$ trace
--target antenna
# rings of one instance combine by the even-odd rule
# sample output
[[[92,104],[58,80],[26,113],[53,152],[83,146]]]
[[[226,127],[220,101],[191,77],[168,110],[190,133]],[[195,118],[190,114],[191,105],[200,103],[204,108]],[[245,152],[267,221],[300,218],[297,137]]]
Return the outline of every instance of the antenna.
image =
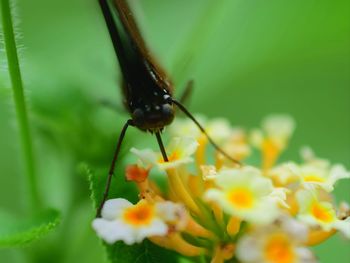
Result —
[[[186,108],[184,105],[183,105],[178,101],[174,99],[171,99],[174,104],[189,118],[194,122],[201,131],[207,138],[208,140],[216,150],[222,154],[228,159],[239,166],[242,166],[242,163],[235,159],[229,156],[225,151],[220,148],[208,134],[204,128],[195,118]]]

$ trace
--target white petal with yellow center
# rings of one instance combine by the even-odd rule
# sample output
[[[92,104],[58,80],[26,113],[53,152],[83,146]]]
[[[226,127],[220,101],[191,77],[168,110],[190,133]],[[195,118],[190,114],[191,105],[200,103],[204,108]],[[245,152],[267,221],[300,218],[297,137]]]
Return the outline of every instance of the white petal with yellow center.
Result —
[[[115,219],[121,216],[121,215],[126,208],[134,206],[133,205],[133,204],[127,200],[122,198],[116,198],[118,199],[114,199],[108,200],[106,201],[101,212],[102,217],[106,219],[111,220]]]
[[[285,163],[275,167],[269,171],[268,172],[268,176],[278,185],[282,186],[286,186],[292,183],[297,182],[298,182],[300,178],[296,173],[293,168],[293,167],[297,165],[293,163],[288,162],[290,163]]]
[[[246,167],[241,169],[233,169],[220,171],[215,181],[219,189],[210,189],[206,192],[205,197],[208,201],[213,201],[219,204],[226,213],[236,216],[247,221],[259,224],[265,224],[271,222],[278,216],[279,212],[275,201],[269,196],[274,190],[271,180],[263,177],[257,169],[250,167]]]
[[[166,202],[165,204],[159,203],[156,205],[150,204],[143,200],[140,201],[135,205],[124,199],[119,198],[117,199],[108,200],[105,204],[102,210],[102,218],[97,218],[93,221],[92,225],[98,236],[110,244],[112,244],[120,239],[129,245],[140,242],[147,237],[167,235],[168,231],[167,221],[179,212],[179,207],[171,202]]]
[[[254,229],[240,239],[237,245],[237,257],[241,263],[315,263],[317,262],[311,251],[304,247],[303,248],[304,237],[307,236],[307,227],[300,227],[298,222],[291,222],[296,220],[283,217],[281,222],[264,227]],[[297,229],[298,234],[302,235],[303,239],[301,240],[298,235],[292,234],[290,233]],[[288,229],[292,226],[293,229]],[[289,222],[284,222],[286,220]]]
[[[138,156],[141,160],[143,162],[157,167],[161,170],[167,170],[165,169],[175,168],[182,165],[192,162],[193,160],[191,156],[194,154],[198,146],[198,142],[194,139],[189,137],[174,137],[171,141],[168,147],[166,147],[167,151],[168,162],[164,162],[162,155],[149,149],[139,150],[132,147],[131,152]]]
[[[307,189],[314,190],[317,186],[329,192],[333,191],[336,182],[341,179],[346,179],[350,178],[350,172],[346,170],[344,166],[338,164],[331,166],[327,163],[323,162],[313,162],[298,166],[293,166],[293,170],[300,178],[302,185]]]
[[[275,115],[271,115],[263,119],[262,123],[262,127],[266,134],[269,139],[273,141],[277,144],[282,148],[284,148],[286,144],[286,143],[289,139],[294,131],[295,127],[295,123],[293,119],[289,115],[277,114]]]
[[[302,221],[306,223],[311,226],[318,226],[327,231],[334,229],[338,230],[344,234],[348,238],[350,238],[350,219],[342,220],[337,218],[335,209],[332,203],[327,202],[319,201],[316,192],[312,192],[304,190],[299,190],[296,195],[299,207],[299,211],[298,218]]]
[[[172,136],[177,137],[191,137],[197,140],[202,134],[198,127],[195,124],[192,120],[185,118],[187,119],[180,118],[176,118],[173,123],[169,127],[169,131]],[[201,115],[195,114],[195,117],[204,127],[207,121],[205,117]]]
[[[232,133],[232,128],[230,124],[226,119],[222,118],[217,118],[212,120],[205,125],[205,128],[207,132],[211,138],[220,144],[228,139]]]

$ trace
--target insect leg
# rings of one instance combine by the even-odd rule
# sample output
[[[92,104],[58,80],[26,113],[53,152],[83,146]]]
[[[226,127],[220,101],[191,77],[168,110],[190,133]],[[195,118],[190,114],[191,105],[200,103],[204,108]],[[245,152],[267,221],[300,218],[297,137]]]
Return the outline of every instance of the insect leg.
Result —
[[[157,141],[161,151],[164,161],[167,162],[169,161],[166,153],[165,148],[162,141],[161,136],[159,131],[155,133],[156,135]]]
[[[134,126],[133,122],[130,118],[124,125],[118,139],[117,145],[115,150],[111,165],[109,171],[107,180],[105,188],[103,197],[101,202],[97,210],[96,217],[98,217],[101,215],[101,211],[106,200],[107,199],[110,186],[112,177],[114,173],[115,165],[118,158],[119,153],[121,148],[122,143],[126,133],[128,127],[130,126]]]
[[[195,118],[179,101],[172,99],[172,102],[188,117],[192,120],[206,137],[216,150],[222,154],[227,158],[233,162],[240,166],[242,166],[242,165],[238,160],[234,159],[231,157],[217,145],[214,141],[208,134],[204,128]]]
[[[191,98],[191,96],[193,92],[194,81],[193,80],[189,80],[187,83],[185,88],[180,97],[179,102],[184,105],[188,104],[188,103]]]

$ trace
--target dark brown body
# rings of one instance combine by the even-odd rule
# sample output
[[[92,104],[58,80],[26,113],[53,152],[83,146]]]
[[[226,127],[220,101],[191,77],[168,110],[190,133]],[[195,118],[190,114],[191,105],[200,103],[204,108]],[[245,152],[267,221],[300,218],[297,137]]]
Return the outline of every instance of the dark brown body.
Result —
[[[114,26],[112,29],[109,25],[109,30],[118,59],[123,77],[123,83],[122,87],[124,96],[124,103],[127,109],[130,113],[135,126],[142,130],[157,131],[170,124],[174,117],[174,113],[172,99],[172,86],[170,81],[165,73],[155,61],[148,50],[145,44],[128,5],[125,0],[114,0],[113,4],[115,8],[109,10],[116,10],[116,14],[112,19]]]

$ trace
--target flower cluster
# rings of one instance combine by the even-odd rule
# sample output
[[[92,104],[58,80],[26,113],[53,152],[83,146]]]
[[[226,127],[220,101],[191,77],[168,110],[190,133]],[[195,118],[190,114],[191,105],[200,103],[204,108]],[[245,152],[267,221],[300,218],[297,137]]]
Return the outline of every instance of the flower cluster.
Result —
[[[129,244],[137,243],[146,238],[158,245],[175,251],[185,256],[202,256],[214,263],[219,263],[234,258],[237,262],[248,263],[279,263],[318,262],[309,247],[324,241],[337,232],[350,240],[350,209],[346,203],[336,204],[331,194],[337,181],[346,178],[350,178],[350,173],[340,164],[331,165],[328,161],[316,157],[309,147],[302,150],[302,162],[277,163],[280,155],[286,148],[295,127],[294,121],[289,116],[279,115],[269,117],[263,120],[262,127],[247,133],[243,129],[231,127],[227,121],[220,119],[212,121],[201,120],[211,138],[217,142],[223,150],[243,164],[239,165],[226,159],[223,155],[208,148],[208,139],[188,120],[176,120],[170,130],[173,138],[167,148],[168,162],[164,162],[161,153],[150,150],[131,150],[139,159],[138,164],[126,168],[126,179],[130,182],[135,183],[139,190],[140,201],[135,205],[122,198],[107,200],[102,211],[102,218],[98,218],[93,221],[93,227],[101,238],[111,244],[119,240]],[[158,169],[166,177],[168,185],[166,192],[157,185],[157,179],[150,176],[151,169]]]

